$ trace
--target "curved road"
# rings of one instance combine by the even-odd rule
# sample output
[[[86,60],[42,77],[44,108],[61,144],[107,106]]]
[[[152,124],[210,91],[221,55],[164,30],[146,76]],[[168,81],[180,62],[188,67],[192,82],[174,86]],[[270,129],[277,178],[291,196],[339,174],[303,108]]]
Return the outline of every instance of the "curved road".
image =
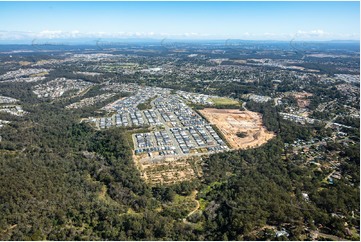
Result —
[[[196,201],[196,196],[198,192],[196,189],[194,196],[194,198],[197,204],[195,209],[188,214],[187,217],[189,217],[199,209],[200,205],[199,201],[197,199]]]
[[[186,218],[183,218],[183,222],[188,224],[192,224],[191,222],[187,221],[187,218],[193,214],[199,209],[200,205],[199,201],[197,199],[196,201],[196,196],[198,192],[197,189],[194,193],[194,199],[196,202],[197,203],[196,208],[187,215]]]

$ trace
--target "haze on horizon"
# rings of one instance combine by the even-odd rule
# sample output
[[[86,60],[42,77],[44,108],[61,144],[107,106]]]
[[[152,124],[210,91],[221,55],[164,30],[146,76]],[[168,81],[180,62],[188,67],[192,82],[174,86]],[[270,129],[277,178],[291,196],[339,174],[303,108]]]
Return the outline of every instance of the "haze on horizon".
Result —
[[[313,40],[317,41],[338,40],[359,40],[360,32],[360,2],[0,2],[0,43],[28,43],[35,39],[62,40],[91,39],[122,39],[126,38],[143,39],[160,39],[164,38],[179,39],[214,40],[221,39],[274,40]]]

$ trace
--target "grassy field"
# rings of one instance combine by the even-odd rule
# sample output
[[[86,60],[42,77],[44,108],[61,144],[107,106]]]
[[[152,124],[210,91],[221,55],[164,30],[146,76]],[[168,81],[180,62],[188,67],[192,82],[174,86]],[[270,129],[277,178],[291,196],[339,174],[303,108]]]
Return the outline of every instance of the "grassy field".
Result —
[[[183,196],[176,194],[174,197],[173,201],[171,203],[163,204],[162,207],[163,205],[162,213],[165,214],[173,216],[173,218],[178,219],[182,219],[186,217],[188,213],[192,211],[196,207],[197,203],[196,202],[193,194],[187,196]]]
[[[220,97],[218,98],[210,98],[210,99],[216,106],[219,105],[240,105],[240,102],[229,98],[224,97]]]
[[[151,98],[150,98],[146,101],[143,103],[138,104],[137,108],[140,110],[145,110],[152,109],[151,102],[151,101],[155,99],[157,97],[153,97]]]
[[[46,72],[42,72],[40,73],[30,75],[30,77],[39,77],[44,76],[50,73]]]

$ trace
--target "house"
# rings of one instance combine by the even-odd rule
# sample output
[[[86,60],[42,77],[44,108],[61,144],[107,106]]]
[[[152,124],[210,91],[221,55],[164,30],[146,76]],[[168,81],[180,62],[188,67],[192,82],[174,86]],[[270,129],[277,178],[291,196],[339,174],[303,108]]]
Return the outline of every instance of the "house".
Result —
[[[284,236],[289,237],[289,233],[283,228],[279,231],[276,231],[275,233],[276,237],[279,237]]]
[[[302,193],[302,196],[304,200],[308,202],[309,200],[309,195],[306,193]]]

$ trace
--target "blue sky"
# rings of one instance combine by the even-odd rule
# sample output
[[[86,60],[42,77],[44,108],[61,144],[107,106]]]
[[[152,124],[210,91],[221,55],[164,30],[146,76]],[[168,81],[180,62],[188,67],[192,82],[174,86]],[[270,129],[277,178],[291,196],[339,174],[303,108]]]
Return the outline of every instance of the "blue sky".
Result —
[[[0,2],[0,40],[17,40],[37,38],[51,39],[66,38],[127,38],[131,37],[146,38],[228,39],[233,38],[256,40],[289,40],[293,38],[301,40],[359,40],[360,18],[360,9],[359,2]]]

